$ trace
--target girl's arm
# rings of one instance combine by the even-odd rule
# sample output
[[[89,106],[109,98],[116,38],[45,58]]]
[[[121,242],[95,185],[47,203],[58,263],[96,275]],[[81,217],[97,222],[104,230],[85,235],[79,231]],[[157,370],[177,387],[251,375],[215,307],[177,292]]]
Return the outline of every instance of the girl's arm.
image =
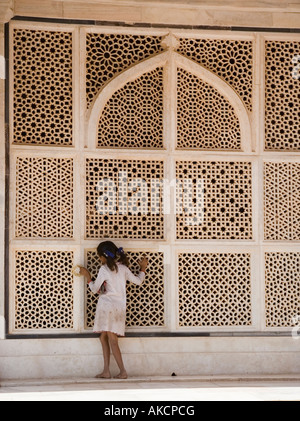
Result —
[[[141,285],[145,277],[145,272],[148,262],[148,260],[144,257],[140,263],[139,262],[140,267],[140,271],[138,275],[137,276],[132,273],[128,267],[126,273],[127,280],[138,285]]]
[[[86,278],[87,282],[91,281],[91,276],[89,270],[84,267],[80,267],[80,271],[79,273]]]
[[[101,266],[96,279],[94,282],[89,282],[89,286],[92,292],[96,294],[96,293],[100,293],[100,289],[104,281],[106,281],[105,267],[103,266]]]
[[[145,257],[143,257],[143,258],[139,264],[140,266],[140,271],[145,272],[146,269],[148,264],[148,259]]]
[[[102,266],[100,269],[97,278],[94,282],[92,281],[90,273],[86,268],[82,267],[80,269],[80,274],[85,277],[87,282],[88,282],[90,288],[93,293],[98,293],[102,284],[105,280],[104,274],[103,272],[104,270]]]

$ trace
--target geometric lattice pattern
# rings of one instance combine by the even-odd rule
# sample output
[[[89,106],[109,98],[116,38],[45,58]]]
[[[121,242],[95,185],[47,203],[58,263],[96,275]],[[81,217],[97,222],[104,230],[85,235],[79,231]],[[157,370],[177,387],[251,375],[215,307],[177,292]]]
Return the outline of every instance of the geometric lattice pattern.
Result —
[[[227,82],[236,92],[244,102],[250,112],[252,109],[252,97],[253,75],[253,62],[252,41],[234,40],[191,39],[180,39],[180,46],[177,51],[181,54],[203,66]]]
[[[300,253],[292,252],[267,252],[265,255],[265,295],[266,327],[293,327],[293,319],[299,317],[300,313]]]
[[[176,220],[177,224],[177,239],[252,239],[252,204],[251,181],[251,163],[247,162],[236,162],[186,161],[177,161],[176,170],[176,179],[179,181],[177,189],[177,202],[187,203],[187,206],[177,210]],[[200,216],[194,223],[189,215],[194,211],[197,218],[197,211],[201,212]],[[199,194],[203,196],[203,200],[200,207],[198,207],[199,201],[197,198]],[[190,181],[189,188],[185,188],[184,180]]]
[[[127,281],[126,291],[127,299],[126,322],[126,327],[156,327],[164,325],[164,276],[163,253],[157,252],[147,252],[146,254],[149,262],[148,267],[144,281],[140,287]],[[96,307],[99,298],[97,294],[93,294],[88,286],[86,289],[86,328],[93,327]],[[95,280],[101,265],[100,260],[95,250],[88,250],[86,255],[87,267],[91,274],[93,280]],[[142,259],[144,253],[138,252],[126,251],[130,264],[130,270],[135,274],[139,274],[139,266],[138,262]]]
[[[251,287],[250,254],[230,253],[180,253],[178,257],[178,262],[179,284],[178,288],[179,300],[179,326],[194,327],[220,326],[224,327],[229,326],[248,326],[252,324],[251,309]]]
[[[81,306],[74,303],[74,296],[81,296],[79,281],[73,284],[74,249],[79,256],[82,245],[86,250],[86,264],[95,280],[101,264],[92,243],[104,239],[138,239],[145,250],[147,242],[166,243],[167,247],[180,246],[176,269],[177,289],[174,279],[165,279],[163,252],[146,252],[149,263],[145,279],[141,286],[127,283],[126,327],[151,329],[172,326],[174,319],[166,320],[165,302],[169,311],[178,306],[177,327],[183,329],[253,327],[252,305],[257,306],[259,302],[252,303],[252,297],[259,297],[261,274],[252,291],[251,278],[251,257],[248,246],[253,237],[252,217],[254,204],[256,232],[260,229],[262,210],[264,205],[264,241],[294,242],[300,241],[300,164],[293,156],[290,160],[265,158],[271,152],[299,152],[299,102],[300,90],[299,71],[300,43],[294,39],[287,41],[266,40],[255,34],[245,40],[212,39],[211,35],[189,38],[187,33],[182,37],[105,33],[87,33],[74,24],[70,30],[65,24],[49,30],[16,28],[25,24],[14,22],[12,30],[12,63],[11,86],[12,156],[11,177],[14,229],[12,236],[12,281],[10,286],[13,320],[11,325],[14,332],[39,330],[45,334],[52,330],[69,331],[75,328],[74,318],[81,317]],[[265,255],[265,328],[290,328],[300,312],[300,253],[273,244],[271,252],[265,252],[257,241],[250,248]],[[255,133],[265,130],[264,160],[257,156],[258,144],[251,158],[239,158],[236,153],[242,152],[241,127],[235,106],[216,89],[193,74],[192,68],[176,68],[176,57],[171,50],[206,69],[231,87],[244,104],[250,117],[253,107],[253,69],[264,63],[265,84],[257,85],[257,98],[264,98],[265,127],[255,127],[255,119],[249,118]],[[147,69],[135,79],[131,76],[100,106],[96,146],[85,149],[88,134],[85,130],[95,100],[105,87],[119,75],[139,64],[164,52],[168,47],[170,54],[161,67]],[[98,296],[85,287],[85,328],[92,329]],[[176,198],[176,214],[169,216],[164,207],[166,169],[168,175],[175,171],[175,189],[170,188],[170,200]],[[264,203],[252,197],[252,188],[264,164]],[[129,251],[130,267],[137,274],[143,252]],[[73,68],[73,37],[84,61],[78,70]],[[195,251],[190,248],[206,240],[215,240],[216,250]],[[238,252],[220,251],[221,242],[235,241]],[[253,49],[253,38],[264,41],[264,49],[258,59]],[[82,165],[84,159],[86,165],[74,175],[74,163]],[[73,125],[73,108],[82,121]],[[201,157],[199,151],[211,151],[214,156]],[[170,281],[168,297],[165,297],[165,281]],[[165,142],[172,139],[178,152]],[[252,160],[255,172],[252,184]],[[176,295],[175,304],[168,300]]]
[[[265,224],[265,232],[264,236],[265,240],[300,240],[300,163],[284,162],[266,162],[264,169],[264,185],[265,191],[264,202]]]
[[[217,90],[190,73],[182,69],[178,69],[177,94],[177,148],[184,148],[213,149],[222,149],[233,150],[240,149],[241,145],[240,140],[240,128],[238,119],[232,106]]]
[[[73,159],[65,158],[23,157],[18,157],[16,168],[16,237],[37,238],[71,238],[73,234]]]
[[[151,239],[164,239],[164,216],[162,212],[162,199],[160,181],[164,178],[163,161],[153,160],[149,161],[112,159],[87,159],[86,168],[86,238],[128,238]]]
[[[123,71],[143,60],[163,51],[161,44],[161,37],[153,36],[134,35],[112,34],[104,34],[88,33],[86,37],[86,82],[87,104],[89,107],[99,90],[114,77]]]
[[[276,41],[266,41],[265,48],[265,54],[266,58],[265,67],[265,150],[293,151],[300,150],[300,135],[299,131],[300,121],[300,86],[299,79],[293,76],[293,70],[296,65],[292,63],[293,57],[300,57],[300,42]]]
[[[66,146],[72,146],[72,111],[73,107],[72,98],[72,34],[68,32],[60,32],[40,31],[21,29],[14,29],[14,104],[13,108],[14,116],[14,144],[20,144]]]
[[[163,69],[159,68],[144,74],[135,80],[126,84],[123,88],[119,89],[108,101],[101,115],[98,128],[98,147],[113,147],[118,148],[122,147],[151,148],[163,148]]]
[[[131,327],[138,326],[145,326],[149,327],[154,326],[164,326],[164,257],[162,252],[147,252],[146,255],[148,259],[148,265],[144,282],[140,287],[132,283],[127,283],[127,311],[126,324]],[[139,266],[138,262],[142,259],[144,252],[130,252],[128,255],[130,263],[133,273],[139,273]]]
[[[69,251],[33,250],[35,251],[28,250],[24,251],[18,250],[15,255],[15,329],[73,329],[73,277],[72,273],[73,257],[73,252]]]

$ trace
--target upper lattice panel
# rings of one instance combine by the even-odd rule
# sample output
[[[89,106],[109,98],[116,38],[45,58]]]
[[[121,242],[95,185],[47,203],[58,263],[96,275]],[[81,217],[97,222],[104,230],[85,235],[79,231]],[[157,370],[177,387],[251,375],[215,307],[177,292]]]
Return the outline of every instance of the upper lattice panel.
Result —
[[[107,103],[100,117],[98,128],[98,147],[123,148],[121,147],[158,148],[163,148],[163,68],[158,68],[150,72],[144,74],[132,82],[128,82],[125,86],[114,93]]]
[[[265,45],[265,53],[266,57],[265,66],[265,150],[293,151],[300,150],[299,134],[300,118],[299,108],[300,88],[300,81],[294,74],[293,69],[295,65],[293,62],[293,57],[300,57],[300,42],[274,41],[267,41]]]
[[[227,82],[241,98],[249,111],[252,111],[252,97],[253,75],[253,60],[252,41],[240,40],[223,40],[201,39],[182,39],[180,41],[180,46],[177,51],[186,57],[198,63],[212,72]]]
[[[18,144],[49,145],[58,146],[72,146],[72,111],[73,107],[72,100],[72,34],[68,32],[15,29],[13,33],[14,65],[13,73],[14,83],[14,102],[13,106],[14,118],[13,143]]]
[[[239,121],[232,106],[227,99],[222,96],[215,88],[202,81],[196,76],[182,69],[178,69],[177,76],[177,147],[181,149],[187,148],[196,149],[209,149],[241,150],[241,141]]]
[[[152,36],[133,35],[111,34],[102,34],[88,33],[86,39],[86,96],[87,106],[89,107],[99,90],[116,75],[133,65],[162,51],[161,41],[162,37]]]

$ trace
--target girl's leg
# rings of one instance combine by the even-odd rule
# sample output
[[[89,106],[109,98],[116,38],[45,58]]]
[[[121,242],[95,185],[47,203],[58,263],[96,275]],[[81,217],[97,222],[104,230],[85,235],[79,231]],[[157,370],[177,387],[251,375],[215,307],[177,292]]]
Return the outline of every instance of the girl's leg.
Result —
[[[104,363],[104,367],[103,372],[97,375],[96,378],[111,378],[111,375],[109,370],[110,356],[110,350],[107,332],[102,332],[99,338],[102,346]]]
[[[122,357],[120,349],[118,343],[118,339],[117,335],[111,332],[107,332],[111,349],[117,363],[120,370],[120,374],[114,377],[117,378],[126,379],[127,377],[127,373],[124,366]]]

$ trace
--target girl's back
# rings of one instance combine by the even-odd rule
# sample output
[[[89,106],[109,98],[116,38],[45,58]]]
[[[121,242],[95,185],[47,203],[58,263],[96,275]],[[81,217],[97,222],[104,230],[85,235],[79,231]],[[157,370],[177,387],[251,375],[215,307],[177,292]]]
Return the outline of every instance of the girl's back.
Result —
[[[102,265],[100,269],[96,280],[94,285],[90,285],[92,291],[96,293],[100,288],[103,282],[106,282],[106,291],[100,298],[101,300],[105,300],[105,297],[115,297],[121,300],[125,303],[126,301],[126,282],[127,280],[136,284],[139,285],[141,284],[145,276],[144,272],[140,272],[136,277],[127,266],[123,264],[118,262],[117,265],[117,270],[115,271],[110,270],[106,264]]]
[[[104,295],[109,297],[110,296],[117,296],[121,299],[126,299],[126,279],[127,267],[121,263],[117,263],[118,271],[113,271],[108,268],[107,265],[103,265],[100,269],[101,273],[101,278],[105,278],[106,284],[106,291]]]

